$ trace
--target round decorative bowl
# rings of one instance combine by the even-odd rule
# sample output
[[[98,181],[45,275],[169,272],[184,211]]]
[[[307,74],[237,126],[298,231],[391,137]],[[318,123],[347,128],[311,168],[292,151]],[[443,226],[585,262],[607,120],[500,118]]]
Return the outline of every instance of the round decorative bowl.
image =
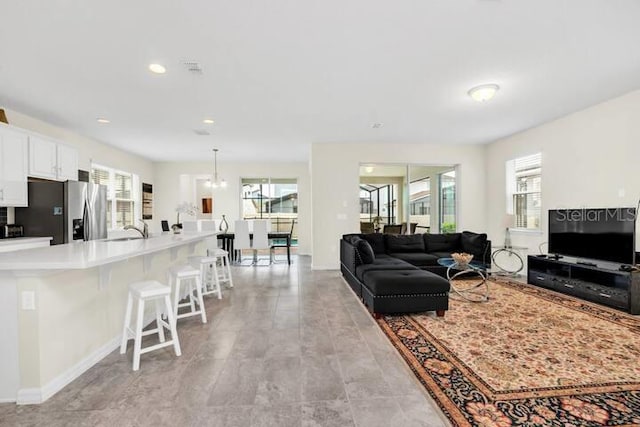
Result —
[[[472,260],[474,256],[474,255],[466,253],[452,253],[451,256],[454,260],[459,266],[467,266]]]

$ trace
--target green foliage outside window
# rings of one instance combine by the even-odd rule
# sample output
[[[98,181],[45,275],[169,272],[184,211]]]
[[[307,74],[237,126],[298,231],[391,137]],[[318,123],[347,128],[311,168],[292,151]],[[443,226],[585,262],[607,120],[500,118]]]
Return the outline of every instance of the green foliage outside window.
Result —
[[[441,225],[441,232],[444,234],[450,233],[454,233],[456,230],[456,223],[446,222]]]

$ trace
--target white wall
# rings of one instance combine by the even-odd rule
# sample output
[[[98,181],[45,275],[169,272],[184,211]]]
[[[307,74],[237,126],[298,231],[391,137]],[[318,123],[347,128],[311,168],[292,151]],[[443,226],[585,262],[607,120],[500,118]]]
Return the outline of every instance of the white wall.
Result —
[[[307,163],[228,163],[224,161],[223,156],[218,157],[218,175],[220,179],[224,178],[228,183],[228,188],[213,191],[213,218],[221,218],[222,214],[226,215],[231,230],[233,226],[233,221],[241,217],[241,205],[240,201],[241,189],[241,178],[258,178],[262,177],[281,178],[296,178],[298,182],[299,197],[298,202],[298,254],[310,254],[311,246],[311,207],[310,180]],[[212,176],[213,161],[206,162],[159,162],[154,164],[154,211],[153,230],[159,229],[160,221],[166,219],[172,225],[176,220],[176,206],[183,201],[196,202],[193,183],[195,177],[208,177]],[[181,215],[181,220],[187,219]]]
[[[640,91],[635,91],[620,97],[490,144],[487,148],[487,207],[488,229],[495,242],[502,242],[504,237],[502,223],[506,210],[505,161],[536,152],[542,152],[542,224],[540,233],[512,233],[512,244],[529,247],[529,253],[537,253],[539,243],[547,241],[547,213],[548,209],[594,207],[635,207],[640,197]],[[640,239],[635,247],[640,250]]]
[[[312,231],[313,253],[312,268],[317,269],[339,269],[339,240],[342,234],[359,231],[359,163],[402,163],[432,165],[458,165],[458,230],[485,231],[485,147],[462,145],[452,146],[421,144],[375,144],[359,143],[355,144],[324,143],[312,145],[310,164],[311,168],[313,225]]]

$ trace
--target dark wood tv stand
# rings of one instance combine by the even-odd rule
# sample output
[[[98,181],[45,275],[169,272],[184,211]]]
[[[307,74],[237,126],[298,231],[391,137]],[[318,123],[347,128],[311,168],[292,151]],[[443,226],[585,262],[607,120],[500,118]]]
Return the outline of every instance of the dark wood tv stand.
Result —
[[[539,286],[625,311],[631,314],[640,314],[640,272],[626,272],[611,268],[603,268],[591,264],[579,263],[574,260],[568,260],[564,258],[558,259],[547,257],[528,256],[528,284]]]

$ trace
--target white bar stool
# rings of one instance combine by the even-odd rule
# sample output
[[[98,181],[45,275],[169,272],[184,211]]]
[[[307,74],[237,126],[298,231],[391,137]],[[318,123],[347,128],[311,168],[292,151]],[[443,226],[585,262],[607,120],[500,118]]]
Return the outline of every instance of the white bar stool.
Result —
[[[125,354],[128,340],[132,334],[134,337],[133,371],[138,371],[140,364],[140,356],[145,353],[168,346],[173,345],[176,356],[180,356],[181,352],[176,327],[176,322],[170,300],[170,287],[164,285],[156,281],[149,281],[137,282],[129,285],[129,289],[122,338],[120,349],[120,354]],[[156,317],[157,327],[151,330],[143,331],[143,322],[145,301],[155,301]],[[142,348],[142,337],[157,333],[161,343]],[[135,331],[130,328],[134,297],[137,301],[137,317]],[[168,323],[162,320],[162,299],[164,302]],[[165,326],[171,333],[172,340],[167,341],[165,339],[164,330]]]
[[[202,294],[201,275],[201,271],[189,265],[185,265],[171,268],[168,274],[170,286],[175,283],[174,290],[174,302],[173,300],[174,315],[176,320],[187,317],[200,315],[203,323],[207,323],[207,319]],[[189,307],[190,310],[182,314],[178,314],[179,307]],[[184,296],[188,296],[189,301],[181,304],[180,301]],[[186,289],[183,288],[183,281],[186,281]],[[197,303],[198,309],[195,308]]]
[[[211,248],[206,250],[209,257],[214,257],[220,261],[220,269],[219,284],[227,283],[230,288],[233,288],[233,284],[230,265],[229,254],[226,250],[219,248]]]
[[[202,295],[207,295],[216,293],[220,300],[222,297],[217,266],[217,258],[206,256],[191,256],[189,259],[189,263],[200,270],[202,289]]]

